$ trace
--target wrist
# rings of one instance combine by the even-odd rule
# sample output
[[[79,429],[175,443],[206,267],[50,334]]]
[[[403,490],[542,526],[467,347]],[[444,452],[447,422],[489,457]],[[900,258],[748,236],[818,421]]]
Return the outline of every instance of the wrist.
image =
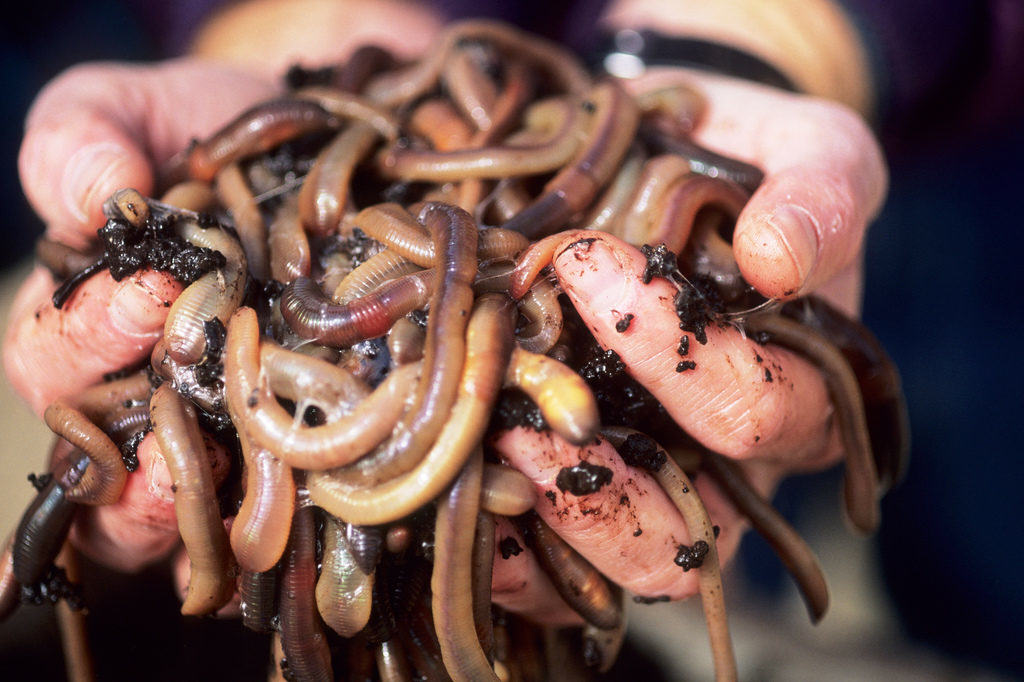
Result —
[[[767,3],[750,0],[615,0],[603,20],[604,29],[614,32],[623,29],[648,29],[664,35],[696,39],[728,46],[769,64],[783,74],[799,91],[843,103],[868,116],[874,108],[874,97],[866,51],[853,24],[838,6],[830,0],[783,0]]]
[[[442,23],[438,15],[426,6],[406,0],[248,0],[228,6],[212,16],[198,31],[190,51],[194,56],[228,63],[278,78],[293,64],[320,65],[343,61],[360,45],[376,44],[404,59],[417,57],[430,46],[440,31]]]

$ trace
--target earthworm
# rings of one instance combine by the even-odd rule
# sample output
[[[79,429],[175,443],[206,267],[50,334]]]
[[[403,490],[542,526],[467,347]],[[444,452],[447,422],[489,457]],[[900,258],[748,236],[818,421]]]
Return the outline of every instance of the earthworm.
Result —
[[[438,260],[438,281],[431,299],[423,361],[423,378],[417,386],[412,405],[396,426],[392,437],[376,449],[373,453],[337,475],[366,482],[379,483],[411,470],[424,456],[445,424],[458,392],[458,382],[466,357],[465,333],[474,298],[471,286],[477,271],[477,227],[469,214],[453,206],[442,204],[428,204],[418,216],[432,235]]]
[[[174,482],[174,501],[180,534],[189,557],[191,569],[187,595],[181,609],[182,615],[202,615],[214,612],[230,600],[234,592],[234,561],[229,546],[228,537],[221,519],[211,470],[206,455],[206,450],[193,407],[168,385],[163,383],[154,393],[150,403],[151,418],[155,435]]]
[[[557,342],[563,330],[563,320],[562,309],[558,299],[559,292],[554,285],[545,280],[537,280],[518,302],[519,312],[527,319],[527,324],[517,331],[516,338],[521,348],[528,351],[541,354],[547,353]]]
[[[455,23],[446,30],[435,48],[425,57],[410,67],[378,76],[366,85],[366,95],[386,106],[395,106],[412,100],[430,90],[438,81],[448,52],[458,43],[473,40],[493,43],[499,48],[535,65],[546,72],[565,90],[576,93],[583,92],[592,80],[578,62],[559,47],[545,40],[533,37],[507,25],[488,20],[473,20]]]
[[[366,83],[374,74],[384,71],[393,67],[396,61],[394,56],[387,50],[376,45],[369,44],[359,46],[336,72],[333,84],[336,88],[344,92],[358,93],[362,91]]]
[[[432,269],[412,273],[389,281],[367,295],[343,304],[333,304],[320,290],[314,281],[303,277],[297,278],[285,288],[281,298],[281,312],[290,327],[302,337],[335,347],[349,346],[359,341],[384,335],[397,319],[427,304],[437,286],[438,274]]]
[[[862,393],[871,444],[882,487],[886,489],[901,480],[906,471],[910,442],[907,408],[901,386],[899,371],[877,338],[862,324],[846,316],[819,297],[811,296],[787,304],[780,310],[781,314],[806,324],[826,335],[841,351],[856,375]]]
[[[692,224],[699,211],[709,206],[715,206],[723,209],[729,217],[735,219],[750,196],[741,187],[727,181],[698,175],[680,178],[666,191],[659,216],[642,242],[655,245],[664,243],[671,252],[679,253],[686,246]]]
[[[299,220],[297,200],[296,196],[288,196],[275,213],[268,230],[268,243],[271,278],[286,284],[291,282],[298,277],[309,277],[311,267],[311,252],[308,238]]]
[[[296,403],[297,412],[311,405],[318,407],[330,419],[340,416],[371,394],[371,387],[348,371],[319,358],[305,355],[300,352],[287,350],[269,341],[260,344],[260,364],[271,391]]]
[[[645,161],[635,184],[633,192],[617,222],[616,229],[612,230],[625,241],[635,245],[648,243],[656,213],[667,191],[680,179],[691,173],[687,161],[675,155],[666,154],[650,158]],[[690,230],[686,225],[684,231],[688,234]]]
[[[92,682],[95,678],[94,666],[88,643],[88,635],[84,611],[80,608],[74,608],[65,600],[60,600],[55,606],[59,631],[65,662],[65,670],[68,682]],[[64,570],[68,581],[76,585],[81,579],[76,552],[69,543],[65,543],[56,563]]]
[[[590,623],[586,623],[583,628],[583,655],[584,661],[588,667],[593,668],[599,673],[606,673],[614,663],[625,639],[627,628],[627,620],[624,602],[625,594],[621,587],[612,583],[611,587],[613,594],[620,604],[623,615],[618,625],[610,629],[602,629]]]
[[[118,500],[127,480],[127,474],[120,450],[99,425],[105,422],[124,402],[148,399],[150,385],[144,373],[92,387],[75,397],[60,398],[49,405],[44,413],[44,420],[51,430],[85,452],[91,463],[77,484],[67,488],[67,499],[81,504],[96,505],[112,504]]]
[[[531,243],[529,247],[519,255],[509,283],[509,295],[516,300],[520,299],[531,287],[542,270],[551,264],[558,246],[574,238],[578,241],[594,238],[588,236],[588,230],[572,230],[553,234]]]
[[[33,585],[43,578],[46,571],[52,564],[63,546],[78,506],[66,495],[70,480],[83,476],[89,464],[89,459],[81,450],[75,450],[66,462],[62,464],[63,472],[56,471],[45,486],[40,490],[24,512],[15,533],[12,549],[13,574],[18,583],[25,585]]]
[[[372,566],[367,573],[356,559],[346,535],[346,524],[327,514],[322,537],[323,549],[322,567],[315,590],[317,608],[326,625],[343,637],[351,637],[364,628],[370,616],[374,577]]]
[[[356,562],[364,573],[372,573],[381,557],[384,539],[381,529],[377,526],[345,524],[345,535]]]
[[[14,576],[13,553],[14,534],[12,532],[4,542],[3,550],[0,554],[0,622],[5,621],[17,608],[20,602],[21,585]]]
[[[240,611],[243,624],[247,628],[256,632],[266,633],[274,631],[273,620],[277,613],[277,595],[279,575],[277,567],[261,572],[254,572],[243,569],[239,580],[240,606]]]
[[[605,189],[597,198],[581,219],[579,225],[582,229],[607,231],[621,238],[622,232],[620,227],[621,219],[634,192],[645,164],[645,156],[635,143],[633,148],[628,152],[618,172]]]
[[[217,194],[209,183],[191,180],[177,183],[165,192],[160,199],[161,203],[182,209],[199,213],[208,211],[217,204]]]
[[[687,161],[692,172],[702,175],[729,180],[753,193],[764,180],[764,172],[754,165],[716,153],[699,145],[689,138],[678,139],[641,125],[640,137],[657,152],[678,155]]]
[[[225,259],[225,267],[208,272],[184,289],[171,306],[164,327],[164,340],[167,351],[176,362],[183,365],[193,364],[201,358],[206,346],[205,323],[216,317],[224,324],[241,302],[245,287],[247,260],[239,243],[226,232],[218,228],[202,228],[191,219],[179,222],[181,237],[193,245],[212,249],[221,253]]]
[[[646,122],[651,121],[655,128],[674,139],[684,139],[690,137],[703,118],[707,108],[707,99],[695,89],[682,85],[674,85],[648,91],[637,95],[636,100]]]
[[[370,487],[355,486],[335,479],[330,471],[309,473],[307,482],[312,500],[328,512],[351,523],[373,525],[393,522],[411,513],[437,496],[453,479],[484,435],[491,410],[498,393],[512,346],[512,306],[506,296],[484,295],[477,300],[466,334],[466,358],[455,404],[447,416],[447,421],[432,448],[414,469],[389,481]]]
[[[425,340],[425,332],[418,325],[407,318],[399,318],[392,327],[388,335],[388,350],[394,365],[402,365],[422,359]]]
[[[54,308],[61,309],[77,288],[83,283],[94,275],[107,268],[107,262],[105,258],[101,257],[87,265],[81,270],[70,275],[54,292],[51,298]]]
[[[267,238],[268,230],[262,214],[239,163],[226,164],[216,175],[214,185],[218,199],[231,215],[234,227],[243,250],[248,268],[254,277],[260,280],[267,280],[270,275],[269,259]]]
[[[99,258],[99,254],[92,251],[86,252],[76,250],[60,242],[41,237],[35,244],[35,257],[37,261],[49,270],[56,280],[64,280],[84,271],[95,264]],[[95,273],[90,273],[84,277],[87,277]],[[103,267],[99,266],[96,271]]]
[[[471,587],[474,627],[482,650],[489,661],[493,661],[494,638],[492,624],[491,608],[492,598],[491,591],[495,550],[495,517],[487,510],[482,508],[483,503],[482,480],[481,481],[481,499],[476,518],[473,547],[471,555]]]
[[[487,74],[487,60],[494,64],[494,55],[485,55],[485,48],[479,45],[466,44],[451,50],[445,60],[441,75],[442,81],[452,100],[459,108],[462,114],[475,125],[478,130],[488,130],[493,124],[491,116],[498,93],[495,83]]]
[[[430,610],[430,601],[429,597],[422,600],[413,611],[408,621],[408,626],[400,633],[406,645],[406,650],[419,673],[423,674],[428,682],[443,682],[451,679],[445,669]]]
[[[368,124],[359,122],[348,126],[324,147],[302,185],[298,195],[299,216],[304,227],[313,234],[322,236],[335,233],[338,229],[348,197],[350,181],[357,165],[371,150],[378,137],[377,132]]]
[[[314,585],[316,578],[315,520],[313,507],[297,501],[297,508],[292,521],[292,528],[284,561],[279,594],[280,629],[282,646],[289,668],[298,680],[318,682],[330,682],[334,679],[329,648],[316,606],[314,596]]]
[[[411,133],[426,140],[436,152],[445,152],[465,147],[472,135],[472,128],[446,99],[434,98],[423,102],[414,109],[409,118],[408,127]],[[394,146],[399,147],[407,146],[407,140],[401,140]],[[385,160],[394,149],[384,151]]]
[[[400,123],[392,112],[358,95],[327,87],[317,86],[308,86],[293,92],[295,99],[308,100],[316,103],[329,113],[341,119],[346,119],[367,124],[381,137],[388,140],[395,139],[399,135]]]
[[[518,347],[513,350],[505,377],[505,387],[517,388],[527,394],[537,405],[546,421],[555,432],[571,443],[581,445],[588,443],[595,437],[600,426],[600,418],[596,401],[591,390],[582,377],[567,366],[547,356],[533,353]]]
[[[477,448],[469,458],[450,490],[438,501],[435,530],[435,555],[431,583],[433,617],[445,667],[455,682],[465,680],[480,681],[497,679],[480,642],[474,623],[472,564],[483,464],[482,452]]]
[[[702,458],[702,463],[738,510],[749,519],[752,525],[773,548],[797,584],[813,623],[817,623],[824,616],[829,604],[828,586],[816,555],[799,534],[748,482],[737,463],[716,453],[706,452]]]
[[[279,98],[259,104],[245,111],[205,140],[201,141],[196,140],[178,162],[185,168],[192,179],[208,182],[212,181],[220,169],[235,161],[267,151],[288,140],[312,133],[338,127],[339,120],[316,103],[295,98]]]
[[[491,193],[482,199],[477,208],[476,215],[479,222],[483,223],[488,222],[484,217],[490,217],[490,221],[506,222],[525,208],[530,203],[530,197],[518,179],[505,178],[498,181]]]
[[[322,426],[301,428],[263,385],[260,377],[259,330],[254,310],[241,307],[233,316],[229,324],[224,358],[227,402],[237,429],[248,434],[255,444],[261,444],[291,466],[304,469],[327,468],[351,461],[365,453],[388,434],[404,409],[404,395],[420,370],[419,364],[406,365],[393,371],[379,387],[347,415]]]
[[[401,642],[394,637],[378,644],[375,650],[375,658],[381,682],[413,682],[413,677]]]
[[[397,253],[389,249],[385,249],[376,253],[353,270],[341,280],[333,290],[331,298],[336,304],[346,304],[374,293],[384,283],[413,273],[420,272],[421,268]],[[433,275],[420,275],[428,282]]]
[[[712,213],[698,213],[695,217],[689,243],[685,245],[681,258],[693,273],[709,278],[714,282],[721,297],[727,305],[742,299],[751,289],[744,279],[734,256],[732,246],[719,232],[721,217]],[[727,217],[734,221],[739,209]]]
[[[253,573],[263,573],[271,570],[281,558],[286,547],[294,511],[295,487],[291,467],[275,456],[271,450],[253,445],[244,429],[236,425],[238,431],[245,468],[246,491],[229,534],[230,547],[242,571]]]
[[[586,208],[616,170],[633,140],[638,121],[638,112],[631,98],[614,82],[606,81],[594,86],[580,106],[588,113],[587,138],[568,165],[560,171],[545,185],[540,197],[523,211],[502,226],[508,229],[514,229],[532,238],[540,236],[567,223],[574,214]]]
[[[140,192],[133,188],[122,188],[115,191],[103,204],[103,211],[106,216],[119,216],[136,228],[142,227],[150,216],[150,208],[149,204]]]
[[[353,220],[354,224],[370,236],[384,244],[392,251],[421,267],[428,268],[436,265],[435,246],[430,236],[416,220],[401,206],[389,203],[376,205],[363,210]],[[504,258],[512,258],[529,245],[529,241],[519,233],[499,228],[489,228],[478,230],[477,258],[483,261]]]
[[[615,597],[610,585],[598,570],[564,541],[533,511],[517,519],[527,544],[550,579],[561,597],[581,616],[588,622],[602,629],[612,629],[618,626],[623,617],[620,603]]]
[[[447,151],[423,151],[393,148],[379,161],[380,170],[388,177],[420,181],[447,182],[478,178],[496,179],[511,176],[540,174],[560,168],[570,161],[579,146],[579,130],[586,121],[569,101],[554,99],[535,103],[524,115],[531,142],[520,144],[514,143],[515,137],[509,138],[507,145],[478,148],[454,149]]]
[[[867,426],[864,405],[857,379],[850,365],[836,346],[823,335],[798,322],[775,315],[757,315],[749,318],[745,323],[747,334],[768,334],[769,341],[798,352],[819,367],[825,380],[831,400],[836,409],[836,420],[845,456],[844,503],[847,517],[856,529],[865,534],[874,532],[879,520],[879,484]]]
[[[516,469],[498,464],[486,463],[484,468],[481,498],[481,508],[488,512],[505,516],[517,516],[533,508],[537,497],[532,481]]]
[[[672,458],[665,458],[661,466],[650,472],[681,513],[686,524],[692,543],[704,542],[708,551],[699,568],[699,589],[712,651],[716,680],[737,680],[736,665],[725,607],[716,539],[710,518],[692,483],[685,473]],[[653,442],[651,438],[635,430],[623,427],[608,427],[600,431],[618,450],[630,436],[638,436]],[[656,449],[664,451],[659,444],[654,443]]]

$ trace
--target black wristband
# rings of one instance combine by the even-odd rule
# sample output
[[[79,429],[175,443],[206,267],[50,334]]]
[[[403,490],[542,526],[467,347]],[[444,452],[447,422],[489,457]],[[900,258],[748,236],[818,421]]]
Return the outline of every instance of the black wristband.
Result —
[[[793,92],[798,91],[792,81],[775,67],[756,56],[730,46],[697,38],[668,36],[651,30],[623,29],[613,34],[604,36],[591,54],[590,67],[617,76],[637,76],[647,67],[662,66],[686,67],[705,70],[761,83]]]

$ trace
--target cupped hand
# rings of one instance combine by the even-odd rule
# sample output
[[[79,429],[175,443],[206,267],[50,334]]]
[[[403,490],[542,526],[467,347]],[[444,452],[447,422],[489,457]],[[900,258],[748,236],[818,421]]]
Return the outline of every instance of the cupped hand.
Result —
[[[571,237],[556,248],[553,264],[557,280],[602,347],[617,351],[630,373],[662,403],[675,421],[707,448],[738,460],[750,483],[761,495],[769,498],[780,480],[791,473],[826,468],[842,456],[828,393],[820,372],[805,359],[778,347],[759,345],[735,328],[708,326],[706,346],[680,331],[672,300],[677,290],[664,279],[643,284],[645,257],[636,249],[607,234],[592,241]],[[762,168],[767,176],[737,219],[733,237],[734,255],[745,279],[767,297],[784,300],[817,292],[851,316],[859,310],[862,273],[861,248],[868,223],[879,211],[887,189],[887,171],[879,146],[861,117],[839,104],[688,69],[655,70],[623,85],[637,94],[675,85],[693,87],[707,98],[707,109],[693,136],[704,147]],[[538,513],[578,551],[617,583],[643,597],[685,598],[697,592],[696,578],[672,563],[679,546],[692,542],[682,517],[646,472],[626,466],[607,442],[577,448],[552,434],[519,429],[506,433],[495,445],[503,457],[533,479],[538,492]],[[517,578],[532,571],[529,557],[516,556],[517,568],[495,569],[505,589],[497,598],[536,617],[539,612],[556,621],[567,617],[565,604]],[[696,485],[714,523],[720,527],[719,558],[725,562],[734,554],[746,524],[710,476],[699,476]],[[613,482],[595,493],[579,497],[559,490],[554,481],[560,469],[583,461],[611,468]],[[690,337],[688,360],[697,363],[694,369],[678,372],[680,336]],[[635,315],[626,332],[617,331],[616,324],[628,313]]]

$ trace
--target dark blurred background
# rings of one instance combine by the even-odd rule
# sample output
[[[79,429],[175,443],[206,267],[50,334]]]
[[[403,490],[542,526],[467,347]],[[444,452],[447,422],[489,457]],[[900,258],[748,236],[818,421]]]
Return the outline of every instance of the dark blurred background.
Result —
[[[883,501],[884,523],[869,547],[902,635],[959,664],[1024,677],[1024,581],[1019,577],[1024,551],[1024,467],[1022,463],[1024,366],[1018,346],[1024,326],[1019,294],[1024,248],[1020,201],[1024,191],[1024,117],[1018,116],[994,124],[968,129],[951,125],[884,135],[892,175],[889,199],[869,235],[863,320],[880,337],[901,370],[912,422],[912,456],[908,478]],[[178,53],[206,3],[150,3],[110,0],[83,2],[37,0],[4,17],[0,47],[0,110],[9,127],[0,132],[0,186],[5,215],[0,263],[5,269],[26,261],[42,228],[22,196],[15,165],[26,110],[41,87],[70,64],[97,59],[150,60]],[[53,622],[43,610],[23,608],[12,622],[0,626],[0,671],[34,673],[37,679],[60,678],[61,663],[53,652]],[[789,591],[788,580],[762,541],[749,535],[734,566],[755,598],[771,603]],[[106,575],[98,589],[105,597],[174,614],[176,607],[168,589],[151,587],[167,576],[156,570],[140,578]],[[775,502],[797,525],[811,523],[818,508],[808,504],[823,486],[838,489],[838,474],[834,472],[784,482]],[[98,646],[151,658],[159,655],[159,644],[191,643],[194,661],[209,640],[209,623],[184,625],[166,642],[119,641],[101,637]],[[957,92],[936,90],[926,104],[937,115],[959,105]],[[540,2],[505,9],[503,18],[529,21],[541,15]],[[545,29],[552,34],[559,22],[547,22]],[[927,127],[929,109],[918,112]],[[4,472],[20,479],[27,471]]]

